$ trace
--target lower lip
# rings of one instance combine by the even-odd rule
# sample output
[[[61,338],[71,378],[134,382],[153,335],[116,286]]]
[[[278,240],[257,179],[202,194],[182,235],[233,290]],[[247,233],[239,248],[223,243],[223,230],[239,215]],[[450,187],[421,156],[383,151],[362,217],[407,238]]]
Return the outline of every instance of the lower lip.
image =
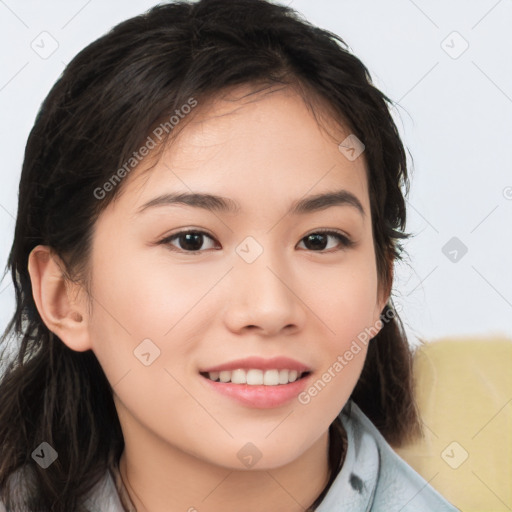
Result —
[[[211,380],[201,375],[200,377],[214,390],[243,404],[250,407],[263,409],[280,407],[286,404],[295,398],[304,390],[311,376],[311,373],[304,377],[291,383],[273,386],[224,383]]]

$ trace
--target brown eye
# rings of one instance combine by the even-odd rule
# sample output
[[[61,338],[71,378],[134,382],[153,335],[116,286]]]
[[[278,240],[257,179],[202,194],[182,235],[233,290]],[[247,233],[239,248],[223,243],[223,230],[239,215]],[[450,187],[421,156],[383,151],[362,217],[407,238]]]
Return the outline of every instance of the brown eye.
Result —
[[[171,249],[176,246],[173,242],[177,241],[177,250],[185,252],[203,252],[204,248],[203,245],[206,238],[213,242],[213,238],[203,231],[196,231],[190,230],[188,231],[183,231],[172,235],[163,239],[160,243],[172,246]],[[208,250],[213,247],[207,247]]]
[[[334,238],[338,240],[338,244],[345,248],[352,246],[355,243],[345,236],[337,232],[333,231],[318,231],[308,235],[301,240],[301,242],[304,241],[305,248],[311,250],[318,252],[333,248],[333,246],[328,247],[329,238]],[[334,249],[336,246],[334,244]]]

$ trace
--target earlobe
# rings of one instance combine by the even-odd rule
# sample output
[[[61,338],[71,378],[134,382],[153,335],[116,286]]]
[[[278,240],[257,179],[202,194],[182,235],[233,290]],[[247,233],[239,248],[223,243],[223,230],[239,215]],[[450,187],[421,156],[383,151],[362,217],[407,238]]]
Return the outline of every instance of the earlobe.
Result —
[[[40,315],[48,329],[58,336],[70,349],[81,352],[91,348],[89,333],[87,326],[88,317],[82,290],[77,284],[71,283],[66,279],[62,271],[63,263],[51,250],[48,246],[38,245],[31,251],[28,261],[28,270],[30,275],[34,300]],[[77,298],[82,294],[82,300],[74,300],[73,296]]]

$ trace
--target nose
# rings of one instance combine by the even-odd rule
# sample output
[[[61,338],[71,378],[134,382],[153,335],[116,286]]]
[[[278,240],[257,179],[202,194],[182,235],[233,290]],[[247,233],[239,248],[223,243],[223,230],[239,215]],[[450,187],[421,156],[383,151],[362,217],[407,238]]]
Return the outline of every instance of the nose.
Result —
[[[290,334],[302,328],[306,318],[305,303],[298,292],[300,288],[299,276],[294,273],[292,265],[286,265],[285,256],[272,254],[267,248],[254,262],[249,263],[240,257],[236,256],[234,262],[234,267],[229,276],[227,305],[224,314],[224,320],[227,327],[232,331],[238,333],[249,330],[257,331],[263,336],[273,336],[281,334]]]

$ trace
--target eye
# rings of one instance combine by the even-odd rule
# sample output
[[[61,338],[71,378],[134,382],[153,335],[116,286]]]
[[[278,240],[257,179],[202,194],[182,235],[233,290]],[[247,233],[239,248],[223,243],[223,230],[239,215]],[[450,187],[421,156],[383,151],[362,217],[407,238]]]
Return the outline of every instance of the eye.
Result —
[[[171,250],[188,253],[197,253],[204,252],[205,248],[203,246],[205,239],[210,240],[210,247],[206,247],[206,249],[216,248],[211,244],[215,240],[204,231],[198,230],[186,230],[174,234],[163,239],[158,243],[170,246]],[[305,247],[316,252],[322,252],[333,247],[328,247],[328,239],[333,238],[337,240],[339,245],[343,248],[349,248],[356,244],[343,234],[330,230],[318,230],[308,235],[301,240]],[[176,241],[178,246],[174,245]]]
[[[198,230],[188,230],[186,231],[182,231],[165,238],[158,243],[163,244],[170,245],[174,247],[176,246],[172,243],[176,240],[179,246],[177,249],[170,249],[185,252],[204,252],[200,250],[203,245],[205,237],[211,241],[215,240],[205,232]],[[212,248],[211,246],[206,248]]]
[[[329,237],[337,239],[339,244],[344,248],[348,248],[353,246],[356,243],[344,235],[335,231],[329,230],[318,230],[306,236],[301,240],[308,249],[312,248],[316,252],[321,252],[327,249],[332,249],[332,247],[327,247]],[[333,252],[332,250],[327,252]]]

